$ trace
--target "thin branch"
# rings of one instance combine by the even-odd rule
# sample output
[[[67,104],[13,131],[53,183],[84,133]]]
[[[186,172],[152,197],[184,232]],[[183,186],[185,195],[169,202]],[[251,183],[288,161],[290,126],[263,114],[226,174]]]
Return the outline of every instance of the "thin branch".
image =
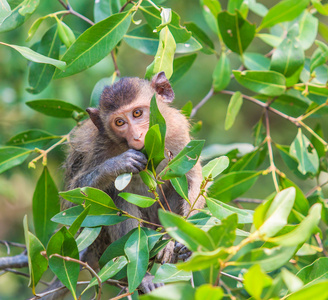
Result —
[[[214,94],[214,88],[212,87],[206,96],[193,108],[191,114],[190,113],[190,118],[191,118],[197,113],[198,109],[200,109]]]
[[[243,198],[236,198],[238,199],[234,199],[233,202],[238,202],[236,203],[240,202],[247,203],[252,203],[259,204],[263,203],[263,200],[259,199]]]
[[[325,182],[321,184],[316,186],[313,188],[308,192],[307,192],[305,196],[306,196],[307,199],[309,196],[310,196],[319,189],[328,184],[328,181],[325,181]]]
[[[0,244],[3,244],[7,246],[5,247],[12,246],[21,248],[26,249],[26,245],[19,243],[13,242],[2,240],[0,240]]]
[[[159,186],[159,187],[164,198],[164,199],[169,211],[172,212],[172,211],[165,195],[162,187],[160,183]]]
[[[220,273],[224,276],[235,280],[239,282],[243,282],[244,280],[244,279],[237,277],[221,271]]]
[[[19,275],[27,278],[30,278],[30,275],[19,271],[13,269],[7,268],[8,269],[4,269],[4,271]],[[46,282],[42,280],[39,281],[39,282],[47,286],[50,286],[50,283]]]
[[[322,253],[327,257],[328,257],[328,253],[326,249],[325,249],[321,239],[319,235],[320,234],[315,234],[314,236],[319,246],[322,250]]]
[[[120,13],[123,12],[127,5],[132,3],[132,1],[130,0],[128,0],[121,8],[119,11]]]
[[[0,260],[0,270],[6,269],[9,268],[20,268],[27,267],[28,265],[28,258],[26,254],[25,253],[14,256],[6,257],[1,257]]]
[[[117,76],[120,77],[121,73],[120,75],[120,71],[118,67],[117,61],[114,51],[115,50],[111,51],[111,55],[113,62],[115,70]]]
[[[102,282],[100,278],[96,272],[95,272],[93,268],[91,268],[87,262],[83,262],[77,259],[72,258],[67,256],[62,256],[58,254],[52,254],[49,258],[53,257],[57,257],[70,262],[74,262],[79,264],[88,270],[94,276],[95,276],[98,282],[99,288],[97,299],[98,300],[100,300],[101,296],[102,284]]]
[[[274,185],[277,192],[279,192],[279,187],[277,179],[276,168],[275,163],[274,165],[274,160],[272,146],[272,141],[270,133],[270,126],[269,121],[268,110],[267,108],[265,112],[266,126],[266,139],[269,153],[270,165],[270,170],[272,174]]]
[[[133,292],[129,293],[127,293],[117,296],[113,298],[110,298],[110,300],[115,300],[122,299],[123,298],[131,295],[135,293]]]

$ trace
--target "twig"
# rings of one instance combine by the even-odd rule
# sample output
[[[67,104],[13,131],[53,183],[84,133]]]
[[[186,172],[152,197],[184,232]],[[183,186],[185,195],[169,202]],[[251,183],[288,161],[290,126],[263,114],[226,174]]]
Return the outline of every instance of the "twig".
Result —
[[[70,262],[74,262],[79,264],[85,268],[90,271],[91,274],[95,276],[98,282],[99,288],[97,299],[98,300],[100,300],[101,296],[102,284],[102,282],[100,278],[96,272],[90,267],[88,263],[80,261],[81,260],[76,259],[66,256],[62,256],[58,254],[52,254],[49,258],[53,257],[57,257]]]
[[[235,280],[241,282],[245,281],[243,279],[229,274],[221,271],[220,273],[224,276]]]
[[[328,257],[328,253],[326,249],[325,249],[321,239],[320,238],[319,234],[315,234],[314,236],[319,246],[322,250],[322,253],[327,257]]]
[[[163,196],[169,211],[172,212],[172,211],[165,195],[162,187],[160,183],[159,186],[159,187]]]
[[[121,73],[120,75],[120,71],[118,67],[116,57],[114,51],[111,51],[111,55],[113,62],[115,70],[117,76],[120,77]]]
[[[238,202],[236,203],[240,202],[247,203],[252,203],[259,204],[263,203],[263,200],[258,199],[244,198],[236,198],[238,199],[234,199],[233,202]]]
[[[7,246],[8,245],[21,248],[26,249],[26,245],[19,243],[13,242],[2,240],[0,240],[0,244],[3,244]]]
[[[5,269],[4,270],[4,271],[12,273],[28,278],[30,278],[30,275],[16,270],[8,268],[7,268]],[[39,282],[47,286],[50,286],[50,283],[46,282],[42,280],[39,281]]]
[[[319,185],[318,185],[313,188],[308,192],[307,192],[305,196],[306,196],[306,198],[313,194],[313,193],[324,186],[328,184],[328,181],[327,181],[323,183]]]
[[[214,88],[212,87],[206,96],[193,108],[191,114],[190,113],[190,118],[191,118],[197,113],[198,109],[200,109],[214,94]]]
[[[123,298],[131,295],[135,293],[133,292],[129,293],[127,293],[117,296],[113,298],[110,298],[110,300],[115,300],[122,299]]]
[[[127,5],[132,3],[132,1],[130,0],[128,0],[121,8],[119,11],[120,13],[123,12]]]
[[[266,126],[266,140],[268,148],[269,153],[270,165],[270,170],[272,174],[274,185],[277,192],[279,192],[279,187],[277,179],[276,168],[275,163],[274,165],[274,160],[272,146],[272,141],[270,133],[270,128],[269,121],[268,110],[267,108],[265,112]]]

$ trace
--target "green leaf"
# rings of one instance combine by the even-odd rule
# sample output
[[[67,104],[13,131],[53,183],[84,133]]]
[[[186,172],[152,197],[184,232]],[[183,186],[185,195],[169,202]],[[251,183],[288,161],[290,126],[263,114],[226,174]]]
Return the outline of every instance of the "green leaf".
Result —
[[[68,231],[66,227],[62,227],[57,233],[53,235],[48,244],[47,249],[47,255],[49,258],[49,267],[55,274],[58,278],[71,292],[75,300],[76,300],[76,287],[80,270],[80,267],[78,263],[67,261],[61,258],[54,256],[51,257],[51,255],[56,254],[63,256],[67,256],[75,259],[79,259],[79,255],[76,243],[72,234]]]
[[[0,26],[4,20],[11,14],[11,10],[10,6],[7,1],[8,0],[1,0],[0,3],[1,3],[0,18]]]
[[[270,59],[261,54],[257,53],[243,53],[244,63],[247,69],[251,70],[260,71],[268,71],[270,67]]]
[[[282,37],[270,34],[262,33],[258,33],[256,36],[258,37],[267,44],[273,47],[278,47],[281,43],[283,40],[283,38]]]
[[[92,66],[101,60],[110,53],[122,38],[127,31],[129,27],[131,20],[130,12],[126,12],[113,15],[104,20],[97,23],[82,33],[65,53],[61,59],[68,64],[65,72],[61,72],[57,71],[55,74],[55,78],[63,78],[80,72]]]
[[[149,128],[149,129],[145,137],[145,144],[144,148],[147,154],[148,160],[148,161],[153,160],[155,169],[164,158],[165,160],[164,151],[164,140],[162,140],[159,124],[156,124]]]
[[[200,7],[201,5],[203,15],[208,25],[212,31],[218,35],[219,34],[219,30],[218,26],[217,17],[221,10],[221,5],[219,1],[213,0],[200,0]]]
[[[257,148],[256,150],[246,154],[237,161],[229,170],[229,172],[242,171],[253,170],[257,168],[260,158],[261,153],[261,149]]]
[[[178,270],[176,265],[174,264],[167,263],[163,265],[157,270],[157,271],[153,280],[153,283],[166,283],[180,281],[188,281],[192,278],[192,273],[189,271]]]
[[[240,92],[238,91],[232,95],[232,96],[228,106],[225,122],[225,130],[227,130],[231,128],[236,118],[243,103],[243,98]]]
[[[299,163],[298,170],[303,174],[310,173],[315,174],[318,172],[319,164],[319,160],[318,155],[315,149],[306,136],[302,132],[300,128],[296,137],[290,147],[290,154],[297,159]]]
[[[158,124],[159,126],[161,136],[161,140],[164,141],[165,140],[166,132],[166,125],[164,117],[161,114],[158,108],[157,101],[155,96],[153,96],[151,100],[150,107],[149,127],[150,128],[155,125]]]
[[[311,235],[316,228],[321,218],[321,213],[322,205],[319,203],[317,203],[311,207],[309,211],[309,215],[293,230],[286,234],[276,237],[267,239],[270,242],[275,243],[280,245],[289,247],[297,245],[304,243],[308,239],[309,239]]]
[[[56,18],[58,30],[58,35],[63,44],[68,48],[75,42],[76,38],[73,32],[69,26],[62,21],[57,18]]]
[[[87,228],[87,227],[83,229],[76,239],[78,250],[80,252],[85,249],[93,243],[98,236],[101,230],[101,229],[100,225],[99,227]]]
[[[313,263],[306,266],[300,270],[297,274],[298,277],[302,280],[305,285],[311,285],[316,283],[322,280],[328,280],[328,258],[324,257],[319,257],[321,258],[316,259]]]
[[[57,227],[57,224],[50,220],[55,215],[60,212],[60,203],[57,188],[49,172],[47,167],[45,167],[38,181],[34,192],[32,205],[33,209],[33,219],[35,231],[36,235],[45,246],[54,231]]]
[[[60,138],[61,136],[54,135],[45,131],[34,129],[30,130],[28,130],[20,133],[12,137],[6,144],[6,145],[11,146],[22,147],[33,150],[33,149],[38,148],[43,148],[48,145],[51,140]]]
[[[156,201],[155,199],[148,197],[135,194],[127,193],[119,193],[118,196],[122,198],[128,202],[140,207],[144,208],[149,207],[155,203]]]
[[[326,281],[319,282],[313,285],[309,286],[306,287],[292,294],[288,297],[285,299],[290,300],[306,300],[310,299],[323,300],[327,299],[328,295],[327,284],[328,284],[328,280],[324,280]]]
[[[318,47],[318,49],[316,49],[312,55],[310,65],[310,71],[312,72],[318,67],[322,65],[327,61],[328,57],[328,49],[327,45],[326,45],[320,41],[315,41],[315,43]]]
[[[132,173],[123,173],[116,177],[114,184],[116,189],[120,191],[124,189],[128,186],[132,179]]]
[[[166,285],[162,287],[158,288],[157,288],[150,293],[140,296],[140,300],[175,300],[194,299],[195,289],[189,284],[191,283],[176,283],[174,284]]]
[[[28,101],[27,100],[26,105],[35,110],[46,115],[59,118],[71,118],[73,117],[73,113],[76,112],[86,114],[83,109],[79,107],[64,101],[55,99],[38,99],[40,100],[36,100]]]
[[[322,143],[322,142],[317,139],[316,136],[312,135],[311,140],[311,142],[316,150],[320,159],[324,157],[325,157],[326,154],[325,147]],[[321,126],[319,122],[314,129],[314,132],[319,136],[324,139],[324,134]]]
[[[90,203],[87,207],[84,207],[84,209],[78,217],[77,217],[68,230],[74,237],[76,234],[79,230],[82,224],[89,212],[91,205]]]
[[[249,89],[255,92],[269,96],[278,96],[284,93],[286,88],[286,81],[285,77],[281,74],[273,71],[233,71],[234,76],[239,83]]]
[[[230,74],[231,76],[231,71],[230,62],[225,52],[222,52],[221,56],[214,70],[213,75],[213,87],[215,92],[218,92],[226,88],[230,82],[231,79]]]
[[[202,175],[204,179],[209,178],[209,177],[214,179],[216,177],[222,173],[229,165],[229,158],[226,156],[220,156],[222,157],[215,158],[213,159],[205,165],[202,169]]]
[[[155,244],[153,248],[150,252],[149,257],[151,258],[156,256],[161,250],[165,248],[168,243],[171,241],[169,240],[161,240],[159,241]]]
[[[24,10],[22,13],[21,9],[25,9],[27,3],[28,5],[29,1],[23,1],[13,9],[12,10],[10,14],[4,19],[2,23],[0,21],[0,33],[2,32],[6,32],[14,29],[20,26],[29,18],[36,8],[39,3],[39,1],[34,1],[34,5],[30,5],[33,10],[28,13],[24,13]]]
[[[328,12],[327,5],[323,5],[320,0],[311,0],[311,4],[312,3],[314,7],[317,11],[318,12],[323,15],[326,16],[328,15]]]
[[[197,288],[195,296],[195,300],[212,299],[219,300],[223,298],[224,294],[224,293],[221,287],[210,285],[212,284],[203,284]]]
[[[156,190],[157,184],[156,180],[155,179],[153,174],[148,170],[144,170],[144,171],[139,172],[139,174],[141,178],[147,187],[151,190]]]
[[[102,206],[92,205],[89,213],[84,220],[81,226],[86,227],[107,226],[114,225],[123,221],[129,217],[122,216],[115,210],[106,208]],[[81,205],[75,206],[64,211],[54,216],[51,220],[54,222],[59,223],[65,225],[72,225],[74,222],[80,215],[84,211],[84,207]],[[90,203],[85,205],[91,204]]]
[[[193,140],[188,143],[180,153],[172,160],[168,164],[159,175],[163,180],[167,180],[184,175],[196,164],[200,156],[200,154],[204,144],[204,140],[196,141],[198,140]]]
[[[45,64],[50,64],[62,70],[65,70],[66,66],[65,62],[50,58],[34,51],[29,48],[15,45],[8,44],[1,42],[0,43],[0,44],[8,46],[14,49],[27,59],[33,62]]]
[[[238,258],[239,259],[232,264],[240,268],[248,268],[256,264],[260,265],[263,271],[268,272],[272,272],[270,271],[276,270],[283,266],[292,258],[296,251],[297,246],[291,247],[284,247],[278,246],[280,247],[275,247],[270,249],[268,248],[257,248],[253,250]]]
[[[125,256],[122,256],[116,259],[110,261],[99,271],[98,275],[101,280],[101,282],[104,282],[111,278],[115,275],[126,266],[128,262]],[[94,276],[90,282],[88,286],[84,289],[83,293],[88,289],[93,286],[97,285],[98,283],[97,279]]]
[[[274,26],[274,25],[282,22],[291,21],[301,14],[304,10],[307,5],[309,4],[310,0],[285,0],[280,2],[270,9],[269,11],[263,19],[261,24],[258,28],[257,31],[259,31],[264,28]]]
[[[43,16],[45,17],[40,17],[34,21],[34,22],[31,26],[28,32],[28,36],[26,40],[26,42],[30,41],[34,36],[37,30],[40,26],[43,21],[47,18],[49,17],[47,16]]]
[[[159,45],[159,35],[158,33],[154,33],[152,29],[147,23],[143,25],[135,28],[126,34],[124,36],[124,41],[131,47],[143,53],[150,55],[155,56]]]
[[[303,50],[306,50],[311,47],[317,35],[318,29],[318,23],[319,23],[318,19],[311,14],[308,10],[304,10],[304,11],[300,18],[299,23],[299,33],[298,38]]]
[[[94,17],[95,23],[97,23],[101,21],[114,14],[118,13],[121,8],[120,0],[113,0],[109,1],[105,0],[100,0],[94,3]]]
[[[29,287],[31,287],[34,295],[36,294],[35,287],[41,278],[43,273],[47,270],[48,266],[48,262],[46,258],[41,254],[42,251],[46,251],[44,247],[37,237],[35,237],[32,233],[28,231],[28,224],[27,217],[25,214],[23,222],[25,238],[25,242],[27,251],[29,270],[30,279],[29,283]]]
[[[196,24],[192,22],[185,22],[184,25],[187,29],[187,30],[191,31],[192,35],[202,46],[202,47],[201,51],[206,54],[211,54],[215,53],[214,47],[214,43],[213,42],[205,32]]]
[[[138,287],[147,271],[149,257],[149,253],[147,240],[147,236],[141,227],[139,226],[137,230],[129,237],[125,244],[124,249],[126,255],[129,261],[128,268],[127,266],[128,287],[130,292],[134,291]]]
[[[177,57],[179,58],[174,59],[173,64],[173,73],[171,79],[170,77],[170,81],[172,85],[176,84],[176,82],[184,76],[191,67],[195,60],[197,56],[197,54],[190,54],[192,55],[188,55]]]
[[[219,13],[217,18],[220,31],[223,40],[226,45],[230,49],[234,52],[240,55],[245,51],[252,41],[255,35],[256,25],[251,23],[245,19],[237,9],[236,13],[232,14],[226,11],[223,11]]]
[[[172,10],[172,17],[171,21],[168,25],[169,30],[172,34],[176,43],[183,43],[187,42],[190,38],[191,37],[191,33],[186,30],[186,28],[182,27],[180,24],[180,16]],[[146,8],[141,6],[140,9],[147,22],[153,30],[157,27],[162,23],[162,19],[159,11],[154,7],[146,7]]]
[[[209,188],[208,192],[208,196],[214,198],[226,203],[232,200],[245,193],[256,181],[259,176],[263,172],[247,171],[240,171],[238,172],[232,172],[217,179],[213,183]]]
[[[191,251],[196,251],[199,246],[201,246],[207,250],[212,250],[214,246],[213,242],[207,233],[206,233],[200,229],[189,223],[182,217],[178,215],[169,212],[165,212],[161,210],[158,211],[160,222],[165,228],[169,235],[181,243],[188,247]]]
[[[290,213],[294,204],[296,191],[295,192],[295,188],[292,187],[287,189],[280,191],[273,200],[267,210],[265,215],[263,224],[259,224],[262,222],[254,222],[254,224],[261,234],[269,237],[273,236],[277,233],[287,224],[287,220]]]
[[[170,31],[168,26],[166,26],[160,31],[159,44],[154,60],[147,68],[145,77],[150,78],[154,75],[162,71],[164,71],[167,78],[169,79],[173,73],[173,65],[174,55],[176,48],[176,43]]]
[[[305,58],[303,49],[300,43],[297,38],[287,36],[277,48],[274,52],[271,59],[271,64],[270,69],[274,71],[278,72],[282,74],[286,77],[292,76],[298,69],[304,65]]]
[[[300,279],[295,275],[289,271],[287,269],[283,268],[281,274],[284,281],[290,292],[295,292],[303,287],[303,283],[301,279]]]
[[[90,101],[90,107],[98,107],[100,98],[103,91],[106,86],[110,86],[112,85],[120,79],[116,74],[115,72],[111,77],[108,77],[100,79],[96,84],[91,94]]]
[[[1,173],[15,166],[19,165],[25,161],[32,151],[33,150],[17,147],[1,147],[0,150],[0,173]]]
[[[216,248],[220,247],[224,247],[227,248],[233,246],[236,236],[236,231],[238,223],[238,219],[237,214],[234,214],[230,215],[226,218],[222,220],[221,225],[216,225],[211,228],[208,232],[208,233],[214,241]]]
[[[42,91],[48,86],[51,81],[56,69],[55,66],[48,64],[40,64],[33,61],[29,66],[29,76],[28,78],[30,87],[26,89],[29,93],[36,94]],[[40,43],[37,49],[37,52],[53,59],[59,59],[60,39],[58,38],[58,34],[56,26],[53,26],[47,31],[41,39]]]
[[[206,197],[206,202],[208,207],[210,211],[214,216],[220,220],[221,220],[232,214],[237,214],[238,216],[238,222],[239,224],[243,224],[252,223],[253,221],[253,211],[244,209],[239,209],[235,207],[226,204],[218,200],[212,198]]]
[[[182,175],[184,176],[173,178],[170,181],[176,192],[184,199],[190,204],[190,202],[188,198],[188,183],[187,179],[185,175]]]
[[[248,293],[256,299],[261,299],[261,295],[264,288],[271,285],[272,283],[272,279],[262,271],[260,265],[253,265],[247,272],[244,276],[244,281],[243,283],[245,288]]]
[[[38,6],[39,4],[39,0],[25,0],[21,3],[23,4],[21,8],[19,9],[19,13],[23,16],[27,15],[28,14],[32,14]]]

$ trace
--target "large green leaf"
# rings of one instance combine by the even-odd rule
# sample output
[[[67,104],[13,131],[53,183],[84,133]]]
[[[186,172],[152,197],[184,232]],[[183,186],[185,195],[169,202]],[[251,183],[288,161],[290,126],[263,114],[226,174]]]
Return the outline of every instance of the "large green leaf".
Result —
[[[328,296],[328,290],[327,288],[328,280],[324,280],[326,281],[319,282],[310,286],[308,286],[292,294],[285,299],[290,300],[306,300],[311,299],[322,300],[326,300]]]
[[[63,78],[80,72],[94,65],[110,53],[123,37],[129,27],[131,20],[131,16],[130,11],[113,15],[104,20],[97,23],[82,33],[72,45],[65,53],[61,59],[68,64],[65,72],[61,72],[57,71],[55,74],[55,78]]]
[[[305,7],[309,4],[310,0],[285,0],[280,2],[270,9],[263,19],[258,31],[260,31],[262,28],[271,27],[276,24],[287,21],[291,21],[303,12]]]
[[[237,92],[233,94],[231,98],[228,106],[227,111],[225,122],[225,130],[227,130],[231,128],[234,123],[237,116],[240,110],[243,103],[243,98],[240,92],[238,90]]]
[[[33,218],[35,231],[36,235],[44,245],[46,245],[51,235],[57,227],[57,224],[50,219],[55,215],[60,212],[60,205],[57,187],[56,186],[49,172],[47,167],[45,167],[38,181],[34,192],[32,205],[33,211]]]
[[[1,148],[0,149],[0,173],[1,173],[7,170],[24,162],[28,156],[29,156],[32,151],[33,150],[17,147],[3,147]]]
[[[61,100],[53,99],[39,99],[37,100],[28,101],[27,100],[26,105],[35,110],[49,116],[60,118],[70,118],[74,117],[73,113],[75,112],[84,114],[86,115],[85,111],[79,107],[67,102]]]
[[[34,236],[31,232],[28,231],[28,227],[27,216],[25,215],[23,222],[24,227],[25,241],[28,259],[29,270],[30,280],[29,285],[32,289],[33,294],[35,294],[35,287],[41,278],[41,277],[48,267],[48,262],[46,258],[40,253],[46,250],[38,238]]]
[[[184,218],[178,215],[169,212],[165,212],[161,210],[158,212],[161,223],[165,228],[169,235],[189,248],[191,251],[196,251],[200,245],[207,250],[212,250],[214,246],[213,242],[207,233],[196,227],[192,224],[187,222]]]
[[[59,279],[71,292],[75,300],[77,299],[76,294],[76,287],[80,270],[80,267],[78,263],[64,260],[64,259],[54,256],[51,257],[52,254],[58,254],[65,257],[66,256],[70,257],[74,259],[79,259],[79,255],[76,243],[72,234],[68,231],[66,227],[62,227],[50,240],[47,247],[47,255],[49,258],[49,265],[51,269]]]
[[[157,271],[153,280],[154,283],[166,283],[180,281],[188,281],[192,278],[192,273],[188,271],[178,270],[175,264],[171,264],[167,263],[163,265],[162,265]]]
[[[100,225],[99,227],[87,228],[89,227],[84,228],[81,233],[80,233],[76,239],[78,250],[80,252],[86,248],[93,243],[98,236],[101,230],[101,229]]]
[[[6,145],[10,146],[23,147],[28,149],[43,148],[51,141],[54,139],[57,139],[61,137],[61,136],[54,135],[45,131],[34,129],[30,130],[28,130],[20,133],[12,137],[6,144]]]
[[[286,81],[285,77],[281,74],[273,71],[233,71],[234,76],[239,83],[249,89],[255,92],[269,96],[278,96],[284,93],[286,88]]]
[[[27,59],[33,62],[45,64],[50,64],[56,67],[61,70],[65,70],[66,68],[66,63],[43,55],[36,52],[27,47],[20,46],[9,44],[5,44],[7,43],[0,42],[0,44],[8,46],[14,49]]]
[[[148,264],[149,256],[148,244],[147,240],[148,240],[147,236],[141,227],[139,226],[137,230],[133,233],[131,235],[126,242],[124,248],[125,253],[129,261],[127,269],[128,283],[128,287],[130,292],[134,291],[139,285],[144,277],[146,273]]]
[[[163,180],[167,180],[184,175],[196,164],[198,160],[205,141],[201,140],[197,141],[198,140],[193,140],[188,143],[182,151],[172,160],[168,164],[159,175]]]
[[[165,26],[160,32],[159,43],[157,51],[153,61],[147,68],[145,77],[150,78],[154,75],[162,71],[164,71],[167,78],[169,79],[173,73],[173,65],[174,55],[176,48],[176,43],[170,31],[168,26]]]
[[[239,209],[235,207],[228,205],[227,204],[220,201],[212,198],[206,197],[206,202],[208,207],[210,211],[214,216],[220,220],[221,220],[232,214],[237,214],[238,216],[238,222],[239,224],[243,224],[252,223],[253,221],[253,211],[244,209]]]
[[[243,53],[250,44],[254,38],[256,29],[256,25],[251,23],[245,19],[243,17],[239,11],[236,11],[236,13],[232,14],[226,11],[223,11],[219,13],[217,18],[220,31],[223,40],[227,47],[240,55],[244,54]]]
[[[152,205],[156,202],[156,200],[152,198],[140,195],[128,193],[121,193],[117,195],[120,197],[121,197],[128,202],[140,207],[146,208]]]
[[[311,264],[306,266],[300,270],[297,274],[298,277],[302,280],[305,285],[311,285],[318,282],[322,280],[328,280],[328,258],[324,257],[320,257]]]
[[[272,284],[272,279],[262,271],[260,265],[253,265],[247,272],[244,276],[244,281],[243,283],[245,288],[248,293],[256,299],[260,299],[261,297],[262,292],[264,288]]]
[[[261,174],[263,172],[247,171],[241,171],[237,172],[232,172],[217,179],[214,182],[209,188],[208,192],[208,196],[219,200],[226,203],[236,198],[244,193],[255,183],[257,179]]]
[[[263,55],[258,53],[245,53],[243,54],[244,62],[245,66],[250,70],[261,71],[265,71],[269,70],[270,66],[270,59]]]
[[[229,58],[227,56],[225,52],[222,52],[221,56],[218,62],[217,63],[213,73],[213,87],[215,92],[219,92],[227,87],[231,79],[230,74],[231,76],[231,70]]]
[[[319,158],[316,150],[310,142],[308,138],[302,133],[300,128],[296,137],[290,147],[290,154],[297,159],[299,163],[298,170],[303,174],[310,173],[315,174],[318,172],[319,164]]]
[[[156,168],[159,163],[164,159],[165,159],[164,152],[164,140],[162,140],[159,124],[156,124],[149,128],[149,129],[146,134],[145,139],[145,144],[144,148],[147,154],[148,160],[153,160],[155,167]]]
[[[28,77],[30,87],[26,90],[33,94],[39,93],[46,88],[51,81],[54,73],[55,73],[55,66],[48,64],[41,64],[33,62],[29,66],[29,79]],[[59,55],[60,41],[58,37],[57,27],[53,26],[43,36],[37,49],[37,52],[41,54],[54,59],[58,59]]]
[[[203,284],[197,288],[195,296],[195,300],[212,299],[219,300],[223,298],[224,294],[224,293],[221,287],[215,286],[214,286],[211,284]]]
[[[221,10],[221,5],[219,1],[213,0],[200,0],[200,7],[201,5],[203,15],[208,25],[212,31],[218,35],[219,34],[219,30],[218,26],[217,17]]]
[[[306,50],[311,47],[317,35],[318,29],[318,22],[319,24],[318,18],[314,17],[308,10],[304,10],[303,14],[300,16],[299,25],[299,34],[298,38],[303,50]]]
[[[118,215],[118,211],[101,206],[96,205],[92,205],[90,211],[84,220],[82,224],[83,228],[84,227],[107,226],[114,225],[123,221],[129,217]],[[84,210],[84,206],[80,205],[79,206],[75,206],[59,213],[59,214],[55,215],[51,220],[54,222],[59,223],[65,225],[72,225],[74,222]],[[86,204],[88,205],[91,203],[89,202]]]
[[[35,10],[39,4],[39,0],[36,0],[32,1],[23,1],[13,9],[12,9],[10,13],[3,21],[4,22],[0,22],[0,32],[4,32],[12,30],[22,25],[31,15]],[[4,7],[7,12],[4,12],[7,14],[8,10],[8,6],[6,4]],[[27,12],[26,10],[27,6],[29,6]],[[3,7],[1,7],[2,11]]]

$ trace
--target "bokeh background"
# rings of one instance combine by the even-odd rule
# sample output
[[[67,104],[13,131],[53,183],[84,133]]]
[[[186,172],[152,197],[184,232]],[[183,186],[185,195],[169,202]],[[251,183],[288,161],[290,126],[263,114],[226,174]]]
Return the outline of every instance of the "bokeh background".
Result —
[[[41,129],[57,135],[66,134],[75,126],[74,120],[58,119],[45,116],[32,110],[25,105],[25,101],[39,99],[59,99],[70,102],[84,108],[88,107],[93,88],[100,79],[111,76],[114,70],[110,56],[84,72],[70,77],[53,81],[43,92],[37,95],[29,94],[26,90],[28,83],[27,61],[18,53],[11,48],[0,45],[0,145],[4,145],[13,135],[28,129]],[[0,175],[0,239],[24,243],[22,220],[25,214],[30,215],[32,198],[35,185],[43,167],[39,163],[36,169],[28,169],[27,162]],[[234,125],[228,132],[224,130],[225,116],[230,97],[222,95],[215,95],[198,111],[192,122],[202,121],[202,128],[195,137],[206,140],[206,147],[214,144],[253,143],[252,128],[259,119],[262,112],[261,108],[245,101]],[[176,97],[174,105],[180,109],[189,99],[195,106],[211,89],[213,71],[215,66],[215,57],[199,53],[195,63],[185,76],[174,85]],[[118,65],[122,76],[133,76],[144,77],[146,68],[154,59],[131,48],[123,41],[118,51]],[[182,21],[193,21],[212,37],[219,53],[218,40],[205,23],[199,4],[199,0],[189,0],[181,1],[167,0],[164,5],[170,7],[180,15]],[[33,295],[27,287],[29,279],[11,274],[0,276],[0,300],[25,299]],[[297,128],[279,117],[271,116],[272,134],[273,140],[281,144],[289,144],[296,134]],[[57,148],[48,155],[49,169],[59,189],[63,188],[63,171],[61,165],[65,157],[64,148]],[[24,25],[12,31],[0,34],[0,41],[23,46],[26,45],[27,32],[37,16],[33,15]],[[265,199],[273,190],[271,176],[261,178],[246,196]],[[93,19],[93,0],[71,0],[70,3],[74,9],[89,18]],[[63,9],[58,1],[41,0],[36,12],[39,17]],[[87,24],[73,15],[65,17],[65,22],[77,33],[86,29]],[[247,51],[255,51],[265,54],[271,49],[256,37]],[[38,40],[48,28],[50,21],[42,25],[37,34],[28,44],[29,47]],[[240,64],[239,58],[234,54],[230,54],[232,67],[238,68]],[[260,24],[261,18],[249,11],[248,20]],[[269,8],[280,1],[266,0],[258,1]],[[0,256],[5,255],[7,250],[5,246],[0,244]],[[236,84],[233,80],[226,89],[237,89]],[[284,166],[277,154],[276,159],[278,167]],[[323,119],[323,128],[327,135],[327,121]],[[311,182],[308,186],[301,186],[304,191],[311,189]],[[13,8],[19,1],[8,1]],[[20,249],[12,248],[11,254],[18,253]],[[227,1],[220,0],[222,7],[226,7]],[[308,49],[306,53],[310,57],[313,49]],[[243,91],[240,85],[238,88]]]

